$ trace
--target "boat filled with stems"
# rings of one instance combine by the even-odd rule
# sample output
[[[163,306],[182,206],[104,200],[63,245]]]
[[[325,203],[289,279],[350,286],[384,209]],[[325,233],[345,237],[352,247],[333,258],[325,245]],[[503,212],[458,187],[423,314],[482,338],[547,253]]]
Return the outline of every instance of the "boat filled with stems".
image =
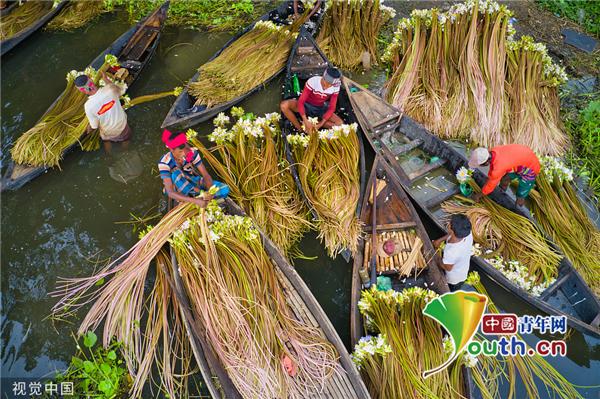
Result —
[[[479,145],[489,147],[502,144],[517,143],[527,145],[540,154],[558,155],[564,152],[569,142],[559,117],[558,85],[567,79],[566,72],[548,56],[545,46],[525,36],[518,40],[513,39],[514,31],[510,21],[512,13],[507,7],[490,0],[469,0],[464,3],[454,5],[445,13],[436,8],[425,10],[413,10],[410,18],[401,19],[394,37],[383,58],[391,67],[392,73],[385,87],[386,100],[443,138],[465,138]]]
[[[192,351],[199,363],[206,364],[209,353],[215,356],[207,363],[221,368],[225,374],[215,382],[212,374],[203,376],[211,391],[218,391],[217,385],[226,392],[233,392],[232,397],[304,397],[319,394],[334,398],[368,398],[367,392],[340,339],[309,290],[272,242],[266,238],[231,200],[226,200],[227,214],[213,200],[205,211],[190,203],[177,205],[131,249],[92,277],[64,280],[57,293],[62,297],[54,310],[72,312],[87,304],[93,304],[78,331],[83,332],[103,325],[103,339],[106,344],[114,338],[123,343],[123,356],[134,380],[131,394],[138,396],[155,363],[162,358],[161,382],[169,381],[160,388],[176,396],[184,387],[182,381],[189,374],[177,374],[172,363],[164,362],[171,355],[181,355],[180,362],[190,366],[190,346],[204,341],[201,351]],[[168,285],[158,287],[158,278],[152,296],[157,290],[163,307],[156,307],[156,300],[147,301],[143,290],[152,261],[169,263],[162,254],[167,243],[172,247],[171,268],[159,266],[156,273],[166,273]],[[188,336],[184,347],[167,346],[159,359],[155,344],[171,327],[180,329],[183,324]],[[170,314],[180,318],[175,326],[165,322]],[[166,295],[176,290],[175,301],[165,302]],[[145,349],[149,336],[153,338],[152,353]],[[143,332],[138,324],[145,316],[147,321]],[[187,301],[191,306],[184,312],[180,306]],[[97,282],[108,278],[108,282],[101,287]],[[178,288],[173,284],[172,279],[183,284]],[[169,312],[169,303],[179,307]]]
[[[104,0],[89,0],[85,1],[73,1],[66,5],[54,19],[47,24],[46,29],[64,31],[70,31],[86,25],[100,15],[108,11]]]
[[[305,23],[313,34],[320,23],[321,11],[311,14],[312,8],[309,4],[302,15],[293,21],[283,20],[276,9],[264,15],[226,43],[208,62],[199,67],[198,71],[190,80],[182,93],[176,100],[162,123],[162,128],[174,127],[186,128],[206,120],[230,108],[261,88],[283,71],[299,28]]]
[[[198,140],[194,131],[188,130],[188,139],[194,147],[198,148],[203,157],[224,183],[230,187],[230,195],[288,258],[298,252],[296,246],[304,233],[312,227],[308,217],[308,210],[289,172],[289,164],[283,158],[283,148],[281,144],[280,113],[271,113],[258,117],[245,113],[242,108],[233,107],[230,117],[222,113],[214,119],[215,128],[208,138],[214,145],[208,149]]]
[[[317,37],[317,43],[333,64],[345,70],[357,70],[361,66],[370,68],[371,64],[377,64],[379,59],[378,52],[378,37],[384,25],[394,18],[396,12],[393,8],[383,5],[383,0],[353,0],[347,1],[327,0],[325,13],[323,19],[322,26]]]
[[[357,118],[372,148],[388,162],[422,212],[422,216],[429,226],[435,230],[434,239],[446,234],[442,204],[461,192],[473,178],[481,185],[485,183],[485,177],[479,170],[471,171],[464,167],[467,162],[464,156],[447,143],[433,135],[423,127],[377,96],[355,82],[345,78],[344,82]],[[477,246],[475,256],[470,260],[472,268],[492,279],[510,292],[544,313],[565,316],[570,327],[594,336],[600,336],[597,317],[600,313],[600,304],[584,280],[567,258],[561,257],[559,265],[552,268],[552,274],[556,273],[556,281],[540,279],[540,275],[533,274],[529,264],[519,261],[520,255],[516,258],[503,256],[489,247]],[[520,210],[514,207],[514,199],[509,199],[507,195],[496,190],[488,197],[507,209],[499,210],[503,213],[510,209],[520,215]],[[535,211],[537,219],[542,217]],[[512,213],[509,218],[514,218]]]
[[[35,0],[18,2],[18,5],[11,7],[9,5],[7,12],[2,14],[2,24],[0,24],[0,47],[1,55],[3,55],[23,41],[29,36],[46,24],[60,12],[67,3],[67,0],[62,0],[58,2]]]
[[[5,174],[2,183],[2,190],[19,188],[51,168],[57,166],[64,156],[78,146],[91,151],[98,148],[97,135],[84,136],[88,122],[85,116],[84,105],[87,97],[75,88],[74,80],[80,73],[86,73],[97,83],[99,79],[99,73],[113,67],[121,66],[128,71],[123,83],[130,86],[139,76],[144,67],[152,57],[158,45],[161,30],[167,17],[168,1],[142,21],[123,34],[95,59],[89,65],[84,72],[70,71],[67,76],[67,85],[65,89],[34,126],[20,137],[11,151],[12,161]]]
[[[538,224],[561,249],[590,287],[597,297],[600,297],[600,232],[592,222],[580,201],[573,186],[574,172],[566,167],[561,161],[551,157],[541,157],[542,169],[536,180],[536,187],[530,195],[531,201],[531,210],[536,216]]]
[[[341,125],[308,134],[296,133],[288,119],[282,120],[282,133],[285,143],[286,156],[290,164],[290,170],[299,189],[310,208],[319,234],[330,256],[334,257],[341,253],[347,261],[356,251],[361,228],[358,218],[365,180],[364,153],[362,138],[349,107],[348,98],[344,90],[340,90],[337,105],[338,112],[345,123]],[[286,100],[300,95],[293,89],[293,81],[297,78],[300,88],[310,77],[322,75],[329,62],[307,30],[301,30],[292,50],[288,62],[282,98]]]

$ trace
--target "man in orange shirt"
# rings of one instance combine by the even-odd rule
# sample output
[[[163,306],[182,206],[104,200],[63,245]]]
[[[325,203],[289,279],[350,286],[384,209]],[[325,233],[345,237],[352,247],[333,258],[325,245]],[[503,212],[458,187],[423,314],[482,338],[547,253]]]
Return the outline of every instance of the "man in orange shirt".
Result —
[[[481,166],[489,166],[488,178],[487,182],[482,189],[482,194],[478,193],[473,196],[474,201],[479,201],[482,195],[489,195],[499,183],[501,188],[505,192],[512,180],[518,179],[519,183],[516,194],[516,206],[523,206],[525,200],[534,186],[536,177],[540,171],[540,163],[536,155],[529,147],[518,144],[509,144],[511,145],[498,146],[488,150],[481,147],[477,148],[472,152],[468,163],[470,168],[475,168]]]

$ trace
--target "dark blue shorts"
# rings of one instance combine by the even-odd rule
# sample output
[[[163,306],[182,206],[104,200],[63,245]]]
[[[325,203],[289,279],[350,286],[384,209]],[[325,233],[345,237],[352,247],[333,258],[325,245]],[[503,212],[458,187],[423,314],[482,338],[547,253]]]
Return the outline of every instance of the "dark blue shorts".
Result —
[[[304,106],[306,115],[310,117],[315,117],[322,118],[323,116],[326,112],[329,106],[329,102],[325,102],[323,106],[319,107],[320,106],[315,106],[306,102],[305,101]]]

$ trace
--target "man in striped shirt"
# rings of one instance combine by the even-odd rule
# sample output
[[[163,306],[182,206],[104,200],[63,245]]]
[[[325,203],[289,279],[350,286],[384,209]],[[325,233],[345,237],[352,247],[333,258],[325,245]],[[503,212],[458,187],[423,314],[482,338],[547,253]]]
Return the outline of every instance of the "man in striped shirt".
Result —
[[[516,206],[524,206],[525,200],[534,186],[536,177],[540,171],[540,163],[536,155],[529,147],[518,144],[511,144],[509,145],[498,146],[488,150],[481,147],[477,148],[471,153],[469,161],[469,168],[475,168],[481,166],[489,166],[488,179],[482,190],[482,194],[478,193],[473,196],[475,201],[479,201],[482,195],[489,195],[500,183],[500,188],[505,192],[512,180],[518,179],[519,183],[516,194]]]
[[[229,192],[229,187],[223,183],[213,180],[203,164],[199,153],[197,149],[190,146],[187,142],[187,138],[185,133],[180,133],[174,134],[165,129],[162,136],[162,140],[169,150],[158,162],[158,167],[161,178],[163,182],[165,193],[171,198],[179,202],[192,202],[202,207],[206,206],[209,200],[213,197],[205,193],[202,198],[197,197],[201,190],[207,190],[214,185],[218,188],[214,198],[225,198]]]
[[[329,66],[322,76],[316,76],[312,77],[307,81],[301,94],[298,99],[289,99],[281,102],[280,107],[282,112],[298,131],[304,130],[308,133],[314,130],[318,130],[322,128],[330,128],[336,125],[340,125],[344,122],[340,117],[335,114],[335,111],[341,83],[341,72],[336,68]],[[309,117],[315,117],[319,120],[315,126],[310,122]],[[296,113],[300,114],[304,128],[296,117]]]

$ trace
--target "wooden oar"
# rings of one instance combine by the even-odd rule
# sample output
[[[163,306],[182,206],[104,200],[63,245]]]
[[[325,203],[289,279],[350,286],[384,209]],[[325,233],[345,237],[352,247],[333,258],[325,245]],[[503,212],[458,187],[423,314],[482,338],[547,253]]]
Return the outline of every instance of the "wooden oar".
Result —
[[[376,279],[377,269],[376,271],[377,253],[376,248],[377,244],[376,223],[376,214],[377,180],[377,176],[374,176],[372,190],[373,194],[372,217],[372,250],[370,277],[370,286],[374,286],[376,283]],[[376,168],[376,162],[374,166]]]

